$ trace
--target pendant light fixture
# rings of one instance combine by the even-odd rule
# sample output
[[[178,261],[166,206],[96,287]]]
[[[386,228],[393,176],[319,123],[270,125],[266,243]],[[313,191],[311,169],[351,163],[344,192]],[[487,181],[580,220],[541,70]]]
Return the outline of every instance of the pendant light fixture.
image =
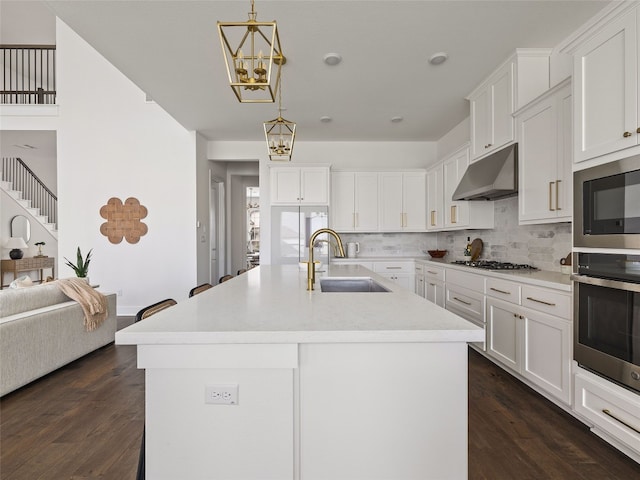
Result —
[[[281,101],[282,83],[280,77],[278,80],[279,85],[278,96],[278,116],[276,119],[264,122],[264,128],[270,161],[291,161],[292,154],[296,131],[296,124],[283,118],[282,115],[282,106]],[[277,74],[280,76],[280,72]]]
[[[268,22],[258,22],[253,0],[251,0],[251,11],[247,22],[217,22],[218,31],[228,76],[228,81],[238,100],[242,103],[275,103],[275,95],[278,89],[279,73],[282,65],[286,63],[286,59],[282,53],[276,21]]]

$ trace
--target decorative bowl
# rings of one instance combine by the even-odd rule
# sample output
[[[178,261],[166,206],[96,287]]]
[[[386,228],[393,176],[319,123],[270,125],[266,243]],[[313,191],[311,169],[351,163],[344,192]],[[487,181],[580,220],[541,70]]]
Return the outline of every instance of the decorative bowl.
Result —
[[[446,255],[448,251],[446,250],[428,250],[427,253],[433,258],[442,258]]]

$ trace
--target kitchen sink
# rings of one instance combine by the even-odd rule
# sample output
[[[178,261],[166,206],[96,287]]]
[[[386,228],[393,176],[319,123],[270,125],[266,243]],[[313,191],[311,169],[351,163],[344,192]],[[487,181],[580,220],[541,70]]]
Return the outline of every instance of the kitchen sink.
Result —
[[[390,292],[390,290],[369,277],[329,277],[329,278],[320,278],[320,291],[325,292]]]

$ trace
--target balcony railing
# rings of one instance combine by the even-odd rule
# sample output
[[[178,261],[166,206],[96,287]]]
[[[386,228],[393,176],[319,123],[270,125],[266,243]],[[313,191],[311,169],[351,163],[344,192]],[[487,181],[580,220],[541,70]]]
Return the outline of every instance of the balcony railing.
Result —
[[[11,186],[13,190],[17,190],[22,192],[22,198],[31,200],[31,207],[40,209],[40,215],[48,216],[48,223],[57,223],[57,198],[24,162],[20,158],[10,157],[2,157],[1,172],[0,178],[4,181],[11,182]]]
[[[5,104],[56,104],[56,79],[55,75],[56,61],[56,45],[0,45],[0,51],[3,61],[3,69],[2,82],[0,86],[0,103]]]

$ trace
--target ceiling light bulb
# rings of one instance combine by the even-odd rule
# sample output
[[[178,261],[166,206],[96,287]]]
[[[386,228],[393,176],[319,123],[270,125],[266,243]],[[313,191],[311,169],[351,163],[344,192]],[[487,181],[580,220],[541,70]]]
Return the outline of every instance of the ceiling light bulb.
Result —
[[[340,63],[342,59],[341,55],[337,53],[327,53],[323,58],[325,63],[328,65],[332,66],[336,65]]]
[[[399,116],[395,116],[391,118],[391,122],[396,123],[402,122],[403,121],[403,117]]]
[[[433,54],[429,59],[429,63],[433,65],[439,65],[445,62],[448,58],[448,54],[444,52],[440,52]]]
[[[328,123],[332,121],[332,118],[329,116],[323,116],[319,118],[322,123]]]

